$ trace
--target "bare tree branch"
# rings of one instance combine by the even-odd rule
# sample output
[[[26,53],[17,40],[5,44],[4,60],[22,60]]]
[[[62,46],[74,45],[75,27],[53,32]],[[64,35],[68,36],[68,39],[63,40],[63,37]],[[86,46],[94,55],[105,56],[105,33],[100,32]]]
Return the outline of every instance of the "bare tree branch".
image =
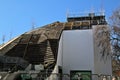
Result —
[[[110,17],[111,23],[110,21],[111,25],[110,23],[112,29],[111,32],[111,42],[113,51],[113,55],[112,58],[113,56],[113,61],[116,63],[111,66],[113,66],[113,70],[118,70],[119,69],[120,71],[120,7],[118,8],[114,11],[113,12],[112,16]]]

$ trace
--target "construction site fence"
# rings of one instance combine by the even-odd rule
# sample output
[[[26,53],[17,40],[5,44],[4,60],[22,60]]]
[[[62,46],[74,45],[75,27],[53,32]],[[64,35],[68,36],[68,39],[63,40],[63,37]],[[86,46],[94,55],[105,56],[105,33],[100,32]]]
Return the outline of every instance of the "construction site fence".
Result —
[[[35,76],[32,74],[30,75],[32,78],[32,80],[120,80],[120,77],[116,76],[107,75],[99,74],[93,74],[86,76],[88,75],[78,75],[80,74],[74,76],[76,77],[72,78],[70,74],[61,74],[55,73],[47,74],[49,73],[45,74],[47,73],[41,73],[36,77],[35,78],[31,76]]]

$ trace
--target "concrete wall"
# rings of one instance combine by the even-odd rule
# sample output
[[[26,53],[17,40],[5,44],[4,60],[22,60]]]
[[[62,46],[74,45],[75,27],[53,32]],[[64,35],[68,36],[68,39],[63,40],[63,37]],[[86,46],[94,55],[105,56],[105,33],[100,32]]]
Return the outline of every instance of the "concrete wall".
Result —
[[[63,32],[60,39],[59,46],[57,62],[57,66],[62,66],[63,72],[63,73],[67,73],[70,74],[70,70],[88,70],[92,71],[92,74],[101,74],[112,75],[111,62],[111,55],[110,55],[106,58],[108,59],[102,58],[101,57],[100,51],[99,53],[101,47],[98,47],[97,45],[98,41],[97,43],[94,36],[97,35],[93,32],[95,32],[94,26],[93,29],[85,30],[73,30],[63,31]]]
[[[92,70],[93,72],[94,68],[94,56],[93,52],[94,54],[93,43],[93,35],[92,30],[88,29],[90,30],[75,30],[63,31],[61,39],[59,44],[60,46],[59,45],[58,61],[58,65],[61,65],[63,68],[63,73],[68,73],[69,75],[70,71],[71,70]]]
[[[94,68],[94,73],[98,74],[111,75],[112,75],[112,71],[111,56],[111,46],[109,40],[109,27],[106,25],[100,25],[102,26],[98,25],[97,26],[93,26],[93,31],[94,45],[94,60],[95,58],[94,62],[95,70]],[[104,56],[101,55],[105,54],[104,55]]]

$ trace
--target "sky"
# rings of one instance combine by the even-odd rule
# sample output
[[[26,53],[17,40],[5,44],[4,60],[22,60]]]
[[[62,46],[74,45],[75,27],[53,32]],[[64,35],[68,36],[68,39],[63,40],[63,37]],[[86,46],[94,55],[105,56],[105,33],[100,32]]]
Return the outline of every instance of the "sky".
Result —
[[[100,12],[101,8],[102,9],[105,11],[106,19],[109,20],[109,18],[112,14],[112,13],[116,8],[120,7],[120,0],[0,0],[0,44],[4,43],[2,42],[6,42],[9,40],[26,32],[31,30],[32,28],[33,23],[34,25],[34,27],[37,28],[57,21],[64,22],[66,22],[66,15],[72,13],[80,14],[94,12]],[[5,40],[3,40],[3,35],[4,37]]]

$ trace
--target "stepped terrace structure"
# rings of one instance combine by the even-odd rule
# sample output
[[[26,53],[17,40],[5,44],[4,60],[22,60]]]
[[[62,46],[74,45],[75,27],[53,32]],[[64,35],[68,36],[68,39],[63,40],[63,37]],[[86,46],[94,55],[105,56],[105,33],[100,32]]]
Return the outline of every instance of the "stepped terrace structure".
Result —
[[[5,72],[9,71],[14,73],[9,74],[6,79],[9,80],[11,78],[18,79],[14,72],[18,71],[22,71],[17,73],[16,74],[20,75],[26,71],[35,71],[36,75],[37,76],[32,76],[32,78],[36,78],[40,76],[41,71],[46,72],[46,71],[49,73],[47,79],[49,76],[50,80],[54,80],[51,74],[56,73],[60,74],[65,73],[72,75],[71,80],[75,76],[71,74],[81,71],[80,72],[84,70],[91,74],[93,73],[96,74],[105,74],[109,73],[110,76],[111,74],[111,66],[110,68],[109,66],[107,71],[103,71],[107,65],[112,65],[110,64],[104,64],[104,63],[99,61],[99,60],[95,62],[94,62],[97,56],[98,57],[99,56],[94,54],[103,53],[103,55],[105,55],[110,53],[110,47],[109,40],[105,43],[104,43],[100,42],[103,39],[100,39],[105,35],[99,35],[101,31],[105,32],[107,37],[104,37],[105,40],[108,40],[108,39],[109,35],[107,34],[108,28],[106,20],[104,15],[97,15],[94,13],[90,13],[89,15],[83,16],[72,17],[72,16],[67,17],[67,22],[60,22],[58,21],[35,29],[24,33],[17,37],[11,40],[0,47],[0,70],[1,72]],[[102,65],[103,65],[102,68],[98,69],[99,64],[98,63],[98,62]],[[83,59],[83,63],[81,60],[79,64],[79,58]],[[106,62],[110,63],[111,58]],[[98,42],[94,42],[95,40],[95,38]],[[72,63],[72,59],[74,63],[76,62],[76,64]],[[75,59],[76,56],[76,61],[71,58]],[[85,63],[85,65],[81,65],[81,64]],[[5,76],[8,73],[4,73]],[[77,42],[79,45],[76,46]],[[96,36],[92,34],[97,34]],[[107,46],[103,44],[105,44],[109,45]],[[97,40],[98,37],[100,40]],[[99,44],[98,45],[99,41],[101,44]],[[84,53],[84,56],[81,55]],[[89,61],[87,58],[89,58],[90,62]],[[70,59],[67,57],[71,57]],[[84,59],[86,60],[84,63]],[[74,38],[75,40],[72,39]],[[87,43],[86,41],[87,38]],[[69,47],[71,46],[72,48]],[[79,67],[74,67],[77,66]],[[86,66],[88,67],[83,67]]]

